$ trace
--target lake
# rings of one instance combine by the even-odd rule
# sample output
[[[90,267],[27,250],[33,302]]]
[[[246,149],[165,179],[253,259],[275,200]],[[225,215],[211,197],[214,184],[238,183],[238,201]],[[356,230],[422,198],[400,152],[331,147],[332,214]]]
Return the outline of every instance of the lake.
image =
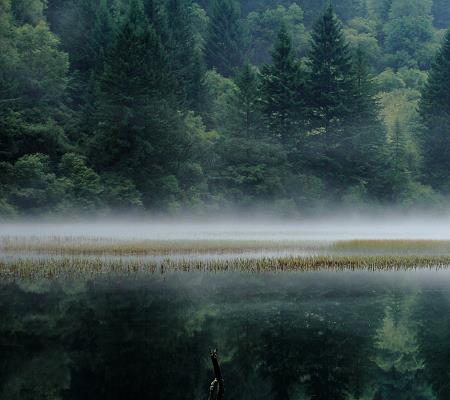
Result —
[[[161,266],[168,259],[196,263],[200,260],[247,259],[247,265],[265,258],[271,266],[280,258],[292,257],[295,266],[306,257],[327,257],[331,260],[351,261],[355,257],[388,260],[400,254],[403,260],[445,259],[450,253],[450,245],[446,237],[416,236],[386,241],[375,238],[349,234],[340,242],[338,230],[329,235],[287,235],[277,227],[281,239],[241,230],[238,247],[233,232],[198,230],[193,249],[192,234],[186,233],[174,238],[169,229],[159,234],[156,228],[139,233],[139,243],[133,234],[124,240],[98,231],[90,236],[84,231],[70,236],[54,229],[30,231],[16,227],[1,234],[0,258],[2,270],[16,268],[19,259],[30,273],[2,275],[0,295],[0,399],[207,399],[209,386],[214,376],[209,355],[209,348],[217,348],[225,384],[225,399],[326,399],[397,400],[450,398],[450,372],[446,369],[450,358],[450,271],[443,265],[419,265],[415,268],[387,267],[377,269],[363,264],[349,268],[330,268],[325,265],[298,269],[251,271],[238,267],[234,269],[188,268],[148,269],[148,264]],[[114,260],[116,268],[98,269],[94,275],[84,273],[93,265],[109,265]],[[117,266],[131,261],[140,268],[125,271]],[[74,275],[69,270],[84,260],[85,269]],[[50,264],[45,274],[39,270]],[[63,262],[69,263],[63,268],[56,267]],[[220,251],[215,240],[225,247]]]

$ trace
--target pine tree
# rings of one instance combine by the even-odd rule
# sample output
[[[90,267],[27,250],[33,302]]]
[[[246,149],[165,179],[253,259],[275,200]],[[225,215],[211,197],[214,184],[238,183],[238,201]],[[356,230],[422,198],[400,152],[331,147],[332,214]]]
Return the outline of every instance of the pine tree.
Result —
[[[348,178],[348,184],[364,183],[371,196],[381,198],[387,195],[388,191],[385,174],[389,167],[386,145],[386,129],[379,116],[380,108],[375,98],[376,92],[373,82],[370,76],[366,55],[359,47],[355,52],[352,61],[352,78],[354,82],[353,117],[349,119],[344,131],[341,152],[341,156],[347,160],[347,164],[341,173]]]
[[[202,56],[197,46],[193,28],[192,7],[192,1],[188,0],[168,0],[167,7],[168,24],[170,39],[168,46],[170,61],[171,65],[180,87],[181,96],[187,107],[198,112],[202,108],[202,104],[205,98],[203,80],[204,68],[202,60]]]
[[[408,158],[407,149],[407,140],[403,129],[398,119],[396,119],[393,131],[391,145],[391,161],[392,169],[393,191],[394,198],[396,199],[401,195],[404,188],[410,181],[410,173],[408,167],[407,156]]]
[[[351,181],[355,182],[354,175],[347,176],[343,173],[350,168],[348,149],[352,146],[351,141],[354,134],[352,123],[355,117],[355,112],[360,101],[357,101],[357,90],[352,61],[352,55],[343,33],[341,24],[335,15],[330,4],[316,22],[312,34],[311,49],[308,62],[309,72],[306,84],[307,100],[306,111],[308,118],[308,134],[304,154],[307,161],[307,166],[324,179],[333,188],[345,188]]]
[[[450,182],[448,176],[448,172],[450,169],[450,159],[448,155],[450,152],[450,29],[445,36],[443,44],[436,57],[429,72],[428,80],[422,92],[419,110],[423,122],[422,139],[423,171],[425,181],[430,184],[436,189],[446,192],[450,192]]]
[[[185,144],[182,133],[180,117],[177,108],[174,79],[170,72],[166,55],[157,35],[148,22],[143,12],[142,5],[138,0],[132,0],[128,15],[119,32],[109,55],[101,81],[101,93],[98,103],[98,117],[97,132],[93,149],[97,166],[104,171],[113,171],[133,180],[139,189],[144,192],[146,204],[156,201],[158,195],[165,192],[165,183],[170,176],[168,185],[177,186],[176,179],[172,178],[176,172],[181,150]]]
[[[386,134],[384,126],[379,117],[379,108],[375,98],[375,89],[369,74],[366,57],[360,47],[352,54],[344,37],[341,25],[334,14],[333,9],[329,5],[315,25],[312,36],[312,48],[309,61],[310,72],[307,83],[308,99],[307,111],[309,118],[309,132],[305,155],[309,167],[327,181],[330,187],[343,191],[357,189],[361,195],[385,196],[387,192],[385,174],[388,169],[386,147]]]
[[[272,54],[272,65],[265,65],[262,69],[262,95],[263,109],[267,123],[268,130],[285,146],[292,145],[296,134],[299,133],[301,127],[302,109],[301,95],[302,87],[300,80],[300,68],[295,58],[290,36],[285,25],[281,26]]]
[[[239,5],[235,0],[214,0],[213,7],[213,12],[210,20],[207,40],[205,46],[205,57],[208,68],[216,68],[218,72],[224,76],[229,77],[233,75],[236,68],[240,68],[243,64],[245,50],[244,35],[241,20]]]
[[[354,101],[355,87],[352,72],[352,59],[349,47],[344,37],[341,24],[336,17],[330,4],[315,25],[312,34],[311,51],[309,57],[310,74],[308,80],[308,96],[310,100],[311,113],[310,115],[313,129],[324,135],[338,134],[349,118],[353,116],[355,102]]]
[[[169,29],[168,25],[169,23],[168,19],[167,10],[165,6],[166,0],[143,0],[145,14],[149,22],[152,26],[160,38],[163,45],[167,44],[170,40]]]
[[[239,117],[242,122],[242,131],[246,137],[256,136],[260,130],[260,116],[261,118],[260,109],[260,95],[258,77],[253,67],[247,63],[236,77],[235,81],[238,88],[238,94],[235,102]]]

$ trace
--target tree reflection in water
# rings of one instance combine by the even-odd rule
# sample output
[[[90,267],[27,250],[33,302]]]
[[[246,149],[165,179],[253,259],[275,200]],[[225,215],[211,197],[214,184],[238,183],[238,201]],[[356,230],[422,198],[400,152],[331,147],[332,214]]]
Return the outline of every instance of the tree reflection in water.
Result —
[[[3,283],[0,292],[0,399],[76,399],[205,399],[211,379],[211,363],[206,349],[213,346],[221,349],[220,359],[226,387],[226,399],[248,400],[253,399],[293,400],[298,399],[360,400],[389,399],[449,399],[450,375],[446,367],[450,354],[450,297],[444,290],[422,290],[421,285],[386,284],[388,278],[345,273],[316,274],[198,274],[194,273],[136,279],[122,277],[98,279],[86,282]]]

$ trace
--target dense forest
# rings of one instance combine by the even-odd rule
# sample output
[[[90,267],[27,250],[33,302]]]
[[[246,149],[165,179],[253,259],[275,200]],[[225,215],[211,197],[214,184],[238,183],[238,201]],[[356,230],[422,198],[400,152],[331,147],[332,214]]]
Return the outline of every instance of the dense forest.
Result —
[[[335,205],[355,207],[361,205],[411,207],[446,205],[450,191],[450,69],[450,5],[447,0],[277,0],[0,0],[0,215],[7,216],[113,212],[120,210],[146,210],[171,214],[185,212],[201,214],[234,209],[263,209],[286,214],[310,212]]]

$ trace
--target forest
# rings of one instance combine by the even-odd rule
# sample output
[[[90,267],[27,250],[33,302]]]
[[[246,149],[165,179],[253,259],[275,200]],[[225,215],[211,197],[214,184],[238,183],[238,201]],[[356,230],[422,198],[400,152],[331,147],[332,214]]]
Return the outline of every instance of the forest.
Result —
[[[445,207],[450,197],[450,35],[450,5],[444,0],[137,0],[0,0],[0,216],[11,218],[27,215],[111,214],[119,211],[203,215],[231,210],[264,210],[286,216],[314,212],[335,207],[378,207],[393,206],[406,210],[418,207]]]

